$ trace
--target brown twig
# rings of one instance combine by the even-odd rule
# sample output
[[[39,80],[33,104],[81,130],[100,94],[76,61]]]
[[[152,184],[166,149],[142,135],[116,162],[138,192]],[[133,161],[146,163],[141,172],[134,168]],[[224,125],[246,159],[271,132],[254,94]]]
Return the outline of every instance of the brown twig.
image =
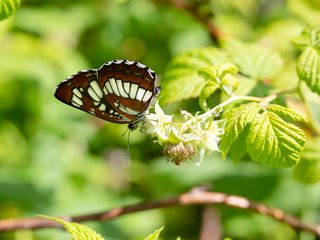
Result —
[[[200,233],[199,240],[218,240],[223,239],[223,238],[220,213],[215,209],[212,206],[206,205],[202,207],[202,221]]]
[[[136,204],[122,207],[118,207],[101,213],[92,214],[72,217],[59,217],[67,221],[82,222],[92,220],[109,220],[126,214],[153,209],[179,205],[198,205],[219,204],[235,208],[253,211],[263,215],[269,216],[279,221],[286,223],[296,230],[303,230],[311,232],[320,237],[320,225],[307,224],[302,222],[301,220],[295,217],[284,213],[279,209],[268,208],[268,207],[262,204],[251,201],[243,197],[217,192],[210,192],[200,188],[196,188],[179,196],[171,198],[155,201]],[[6,220],[0,221],[0,232],[11,231],[21,229],[35,229],[53,227],[60,227],[57,223],[38,217],[30,218]]]
[[[154,2],[161,4],[169,4],[179,9],[185,10],[186,11],[191,15],[198,21],[203,24],[206,28],[213,42],[217,43],[219,38],[221,34],[216,27],[213,22],[213,13],[208,11],[204,11],[200,8],[206,3],[197,2],[193,4],[188,3],[188,1],[184,0],[154,0]]]

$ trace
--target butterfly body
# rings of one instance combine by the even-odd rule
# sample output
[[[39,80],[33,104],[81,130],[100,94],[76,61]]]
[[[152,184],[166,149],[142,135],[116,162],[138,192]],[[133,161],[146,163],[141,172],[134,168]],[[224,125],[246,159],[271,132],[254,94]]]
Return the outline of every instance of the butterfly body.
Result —
[[[158,94],[160,88],[155,85],[156,79],[156,75],[154,71],[139,62],[124,60],[114,60],[104,64],[98,69],[83,70],[72,76],[66,79],[58,85],[54,94],[56,98],[65,103],[107,121],[122,124],[129,124],[129,129],[134,129],[137,123],[143,119],[153,101],[154,97]]]

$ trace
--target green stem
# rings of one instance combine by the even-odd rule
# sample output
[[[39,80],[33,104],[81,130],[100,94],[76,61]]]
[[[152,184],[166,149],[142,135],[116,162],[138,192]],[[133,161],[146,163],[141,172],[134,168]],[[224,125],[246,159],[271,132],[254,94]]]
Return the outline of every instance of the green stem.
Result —
[[[261,102],[265,104],[275,99],[277,95],[273,94],[264,98],[255,97],[251,96],[233,96],[222,103],[218,105],[206,112],[200,115],[195,119],[198,120],[202,120],[214,115],[218,110],[235,101],[244,100],[244,101],[248,101]],[[188,121],[184,124],[191,124],[195,121],[192,119]]]
[[[192,129],[197,135],[196,129],[194,129],[194,124],[199,123],[199,121],[201,121],[211,117],[213,119],[214,119],[214,115],[221,109],[227,105],[235,101],[247,101],[258,102],[264,105],[274,100],[277,96],[277,94],[273,94],[263,98],[251,96],[233,96],[228,99],[222,103],[218,105],[204,113],[193,118],[181,124],[180,135],[184,132],[185,129]],[[178,124],[180,123],[175,123]]]

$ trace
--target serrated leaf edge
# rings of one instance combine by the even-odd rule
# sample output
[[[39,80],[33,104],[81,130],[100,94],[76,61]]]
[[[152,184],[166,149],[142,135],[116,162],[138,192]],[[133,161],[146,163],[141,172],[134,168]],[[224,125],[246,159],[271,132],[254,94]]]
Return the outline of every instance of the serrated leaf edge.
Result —
[[[296,164],[301,156],[302,148],[304,144],[305,140],[304,132],[293,124],[285,122],[283,119],[274,113],[266,111],[253,121],[252,122],[246,142],[249,155],[255,161],[263,163],[263,164],[275,167],[290,167]],[[289,151],[289,153],[283,153],[283,148]],[[262,152],[262,155],[257,157],[257,152]],[[285,162],[278,162],[282,159]],[[268,140],[269,135],[272,139]],[[263,127],[267,127],[264,131]],[[269,124],[266,125],[267,120]],[[269,161],[265,161],[266,158]]]

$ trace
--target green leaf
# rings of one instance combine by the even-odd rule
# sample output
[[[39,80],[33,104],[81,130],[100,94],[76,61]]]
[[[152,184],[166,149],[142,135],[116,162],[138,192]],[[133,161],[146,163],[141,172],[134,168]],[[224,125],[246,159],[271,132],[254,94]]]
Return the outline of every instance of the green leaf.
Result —
[[[279,54],[267,48],[252,44],[248,44],[235,40],[228,39],[223,42],[223,47],[230,53],[231,57],[235,62],[239,66],[240,72],[254,79],[259,80],[263,80],[275,76],[281,69],[283,65],[283,61]]]
[[[238,89],[239,85],[239,81],[235,76],[230,74],[226,74],[223,78],[221,82],[221,87],[225,93],[229,96],[233,96],[231,95]]]
[[[294,125],[283,120],[280,116],[295,121],[303,121],[303,119],[294,111],[278,105],[272,104],[267,107],[267,112],[259,113],[262,109],[259,103],[249,103],[233,109],[226,113],[224,117],[227,121],[225,128],[225,133],[220,142],[220,148],[224,159],[230,148],[231,158],[238,161],[244,156],[246,148],[252,160],[271,166],[278,167],[289,167],[297,164],[300,159],[302,148],[305,142],[305,135],[303,131]]]
[[[103,240],[103,238],[97,233],[91,229],[83,225],[77,223],[71,222],[67,222],[63,220],[51,217],[45,216],[40,216],[59,223],[63,225],[65,228],[70,234],[71,235],[73,240]]]
[[[305,122],[305,119],[300,115],[293,110],[282,106],[281,105],[271,104],[267,107],[268,111],[275,113],[283,118],[287,118],[295,122]]]
[[[202,110],[207,111],[209,108],[207,103],[206,100],[208,98],[219,88],[217,84],[216,86],[213,85],[209,86],[205,86],[201,92],[199,98],[199,104],[202,109]]]
[[[304,30],[299,37],[294,40],[294,44],[299,47],[304,49],[300,55],[298,59],[297,65],[296,67],[299,78],[305,82],[311,90],[319,95],[320,93],[320,26],[313,26],[315,27],[310,27]]]
[[[320,179],[320,147],[319,149],[320,143],[320,138],[311,138],[313,139],[307,141],[303,151],[302,152],[302,156],[301,160],[298,165],[294,168],[293,173],[294,178],[303,183],[308,184],[312,184],[318,182]]]
[[[236,140],[244,130],[247,125],[252,122],[261,108],[259,104],[255,103],[251,103],[247,104],[244,104],[239,107],[231,109],[231,110],[226,113],[223,117],[223,119],[226,119],[226,123],[224,131],[225,131],[225,134],[223,135],[219,145],[220,149],[222,152],[222,156],[224,159],[228,152],[230,147]]]
[[[218,72],[217,74],[217,70],[215,66],[211,65],[212,66],[205,67],[199,70],[198,73],[201,77],[203,77],[206,83],[211,82],[213,84],[218,85],[219,83],[216,78],[217,78]]]
[[[302,148],[305,142],[305,135],[303,131],[294,125],[286,122],[274,113],[265,111],[261,114],[256,115],[250,126],[249,133],[246,140],[248,153],[253,160],[274,167],[290,167],[296,165],[300,160]]]
[[[0,0],[0,20],[4,19],[12,15],[16,10],[16,8],[20,7],[21,1],[19,0]]]
[[[313,47],[307,47],[302,53],[299,57],[297,64],[297,71],[299,78],[305,82],[311,90],[311,91],[316,92],[319,96],[320,92],[320,54],[319,50]]]
[[[215,84],[218,85],[219,85],[221,80],[227,75],[235,75],[238,73],[239,69],[234,65],[230,63],[225,63],[217,65],[213,65],[206,67],[205,67],[199,70],[198,74],[203,77],[206,83],[210,82]]]
[[[227,62],[227,59],[224,53],[219,50],[219,49],[211,47],[207,47],[190,51],[176,57],[169,63],[162,79],[161,80],[161,98],[158,100],[163,104],[167,104],[182,100],[187,99],[198,97],[205,84],[204,79],[198,75],[198,71],[203,68],[208,66],[215,65],[223,62]]]
[[[161,227],[161,228],[156,230],[146,238],[144,239],[147,240],[157,240],[159,238],[160,234],[160,233],[163,229],[165,227]]]
[[[235,90],[237,89],[238,85],[238,79],[234,76],[238,71],[237,67],[230,63],[226,63],[222,64],[212,66],[206,67],[199,70],[198,74],[205,79],[205,85],[200,94],[199,100],[199,104],[204,111],[206,111],[209,109],[207,105],[206,99],[208,98],[218,89],[222,90],[228,96],[232,95]]]
[[[304,30],[300,35],[301,36],[296,37],[293,42],[296,46],[301,48],[310,47],[314,47],[318,49],[320,48],[320,27],[319,25],[317,26],[310,27]]]

